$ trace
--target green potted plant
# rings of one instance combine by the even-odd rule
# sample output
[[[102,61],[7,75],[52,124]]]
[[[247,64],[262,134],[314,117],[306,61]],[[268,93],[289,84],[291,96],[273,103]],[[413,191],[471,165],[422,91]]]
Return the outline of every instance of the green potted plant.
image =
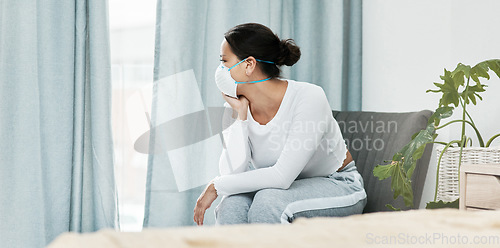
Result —
[[[417,160],[421,158],[425,148],[429,144],[434,143],[444,145],[439,156],[437,173],[439,173],[439,167],[443,156],[447,150],[455,145],[458,150],[458,169],[462,161],[462,154],[465,147],[473,142],[466,132],[466,125],[472,127],[477,138],[480,147],[489,147],[494,139],[500,136],[500,134],[495,135],[485,142],[467,110],[467,106],[472,103],[476,105],[477,101],[482,99],[480,93],[485,91],[486,85],[480,82],[481,78],[488,80],[490,79],[489,70],[493,71],[500,79],[500,59],[492,59],[481,62],[474,66],[465,65],[460,62],[453,71],[444,70],[444,75],[440,76],[444,83],[433,83],[438,88],[428,90],[425,92],[441,93],[442,95],[439,101],[438,107],[430,118],[426,128],[413,135],[411,141],[398,151],[393,157],[389,164],[382,165],[378,165],[373,169],[373,174],[381,180],[391,177],[391,189],[394,191],[394,200],[399,196],[403,197],[406,206],[413,206],[413,194],[411,184],[411,177],[416,165]],[[461,124],[461,134],[459,138],[448,142],[441,142],[435,140],[437,136],[436,131],[451,124]],[[436,175],[436,188],[434,201],[427,204],[426,208],[453,207],[458,208],[458,199],[451,202],[436,201],[439,175]],[[461,118],[440,125],[441,120],[452,116],[454,108],[461,108],[462,112]],[[399,210],[388,204],[386,206],[394,210]]]

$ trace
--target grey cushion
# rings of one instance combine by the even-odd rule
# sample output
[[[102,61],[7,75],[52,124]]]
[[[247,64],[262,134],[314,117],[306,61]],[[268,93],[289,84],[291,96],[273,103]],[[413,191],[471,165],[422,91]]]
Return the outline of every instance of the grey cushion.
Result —
[[[397,113],[390,113],[354,111],[332,111],[334,117],[338,122],[349,150],[355,160],[357,168],[364,180],[364,186],[367,193],[368,202],[364,209],[364,213],[390,210],[384,205],[389,203],[398,208],[407,209],[401,196],[394,200],[393,193],[390,188],[390,178],[381,181],[377,178],[373,176],[373,169],[376,165],[383,164],[387,164],[383,161],[390,161],[395,153],[411,140],[411,136],[415,133],[425,128],[428,120],[432,114],[432,111],[425,110],[419,112]],[[424,184],[432,149],[432,145],[428,145],[422,157],[418,162],[415,170],[412,176],[412,186],[414,197],[414,204],[413,208],[418,208],[420,203]]]

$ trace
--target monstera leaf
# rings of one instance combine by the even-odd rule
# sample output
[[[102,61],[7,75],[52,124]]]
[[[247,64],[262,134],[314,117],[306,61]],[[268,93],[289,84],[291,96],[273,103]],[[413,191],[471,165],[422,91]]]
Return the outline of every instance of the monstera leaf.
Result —
[[[428,90],[426,92],[442,93],[443,94],[439,102],[439,106],[446,106],[453,105],[458,108],[460,97],[464,100],[466,104],[470,104],[469,100],[475,105],[477,102],[476,97],[482,100],[482,97],[477,93],[484,92],[486,85],[480,83],[480,78],[490,79],[489,70],[493,70],[500,79],[500,60],[496,59],[492,60],[487,60],[477,64],[473,67],[459,63],[453,72],[444,69],[444,75],[440,76],[444,83],[433,83],[440,89]],[[469,85],[469,79],[471,79],[477,84],[473,85]],[[463,87],[463,91],[459,89]]]

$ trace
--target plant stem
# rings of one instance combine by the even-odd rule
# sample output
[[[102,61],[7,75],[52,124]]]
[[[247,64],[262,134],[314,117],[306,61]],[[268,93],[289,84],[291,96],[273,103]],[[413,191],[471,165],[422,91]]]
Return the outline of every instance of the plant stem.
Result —
[[[463,108],[462,119],[465,122],[462,122],[461,138],[462,142],[464,142],[465,130],[466,111],[466,106],[465,101],[464,102],[462,105]],[[467,79],[467,84],[465,90],[465,95],[467,98],[468,94],[470,80],[470,77],[468,78]],[[460,155],[459,160],[459,166],[460,168],[461,160],[462,148],[467,144],[461,143]]]
[[[458,182],[460,186],[460,169],[461,165],[463,148],[468,144],[466,144],[465,127],[465,123],[466,122],[462,122],[461,143],[459,155],[458,170],[457,172],[458,176]],[[465,95],[467,98],[468,94],[470,80],[470,77],[468,77],[465,91]],[[466,116],[466,105],[465,100],[463,106],[463,111],[462,120],[466,121],[465,120]],[[459,195],[460,193],[460,187],[458,191]],[[484,146],[484,143],[481,145]]]
[[[495,135],[491,138],[490,138],[486,144],[486,147],[489,147],[495,138],[500,137],[500,133]]]
[[[437,198],[437,194],[439,179],[439,170],[442,157],[443,156],[445,151],[454,143],[458,143],[457,144],[461,141],[457,140],[452,140],[454,141],[451,141],[447,144],[446,145],[443,149],[439,157],[437,167],[436,178],[435,193],[434,198],[434,202],[435,202]]]
[[[428,143],[440,144],[443,145],[447,145],[447,143],[439,141],[435,141],[431,142]]]
[[[471,138],[469,137],[467,137],[465,141],[466,145],[470,140],[470,146],[473,146],[473,142]]]
[[[482,137],[478,129],[470,121],[466,120],[458,119],[460,120],[454,120],[442,125],[442,126],[437,127],[436,130],[438,130],[447,126],[453,123],[460,122],[462,122],[464,126],[466,122],[468,124],[474,129],[474,130],[478,138],[479,143],[481,147],[484,147],[484,142]]]
[[[475,124],[472,118],[468,112],[469,111],[465,111],[465,112],[469,119],[473,126],[474,125],[475,127]],[[465,104],[463,100],[460,98],[459,99],[461,104],[464,108],[464,104]]]

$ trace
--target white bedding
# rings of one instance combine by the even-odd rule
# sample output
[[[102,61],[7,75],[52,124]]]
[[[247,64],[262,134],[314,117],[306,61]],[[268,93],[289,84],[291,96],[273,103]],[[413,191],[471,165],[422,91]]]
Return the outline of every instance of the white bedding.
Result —
[[[185,227],[162,229],[146,229],[139,233],[131,233],[117,232],[113,230],[104,230],[94,233],[86,234],[66,233],[61,235],[47,247],[56,248],[91,247],[95,248],[134,247],[232,247],[332,247],[500,247],[500,211],[461,211],[453,209],[426,210],[422,209],[398,212],[383,212],[332,218],[319,217],[315,218],[298,218],[291,225],[273,224],[254,224],[248,225]]]

